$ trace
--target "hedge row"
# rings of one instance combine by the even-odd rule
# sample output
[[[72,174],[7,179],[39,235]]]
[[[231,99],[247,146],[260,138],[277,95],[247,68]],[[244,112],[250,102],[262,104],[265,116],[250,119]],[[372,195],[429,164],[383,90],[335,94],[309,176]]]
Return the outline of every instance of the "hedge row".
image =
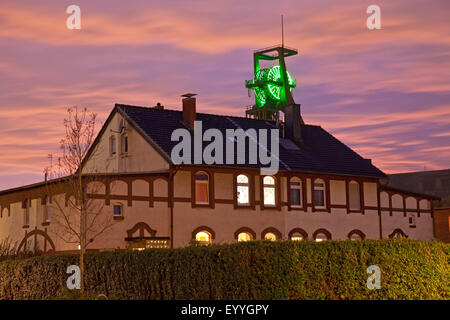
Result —
[[[290,241],[276,242],[252,242],[206,247],[189,247],[177,249],[151,249],[143,251],[131,251],[90,253],[86,255],[87,270],[86,287],[91,295],[104,294],[111,298],[126,299],[450,299],[450,279],[449,265],[450,245],[437,242],[431,243],[407,240],[372,241],[365,240],[360,242],[344,241],[331,241],[319,243],[309,241],[297,242]],[[66,282],[68,277],[66,270],[68,266],[78,262],[78,255],[55,255],[0,262],[0,299],[52,299],[67,296]],[[369,290],[365,284],[369,275],[365,272],[369,265],[378,265],[381,269],[381,290]]]

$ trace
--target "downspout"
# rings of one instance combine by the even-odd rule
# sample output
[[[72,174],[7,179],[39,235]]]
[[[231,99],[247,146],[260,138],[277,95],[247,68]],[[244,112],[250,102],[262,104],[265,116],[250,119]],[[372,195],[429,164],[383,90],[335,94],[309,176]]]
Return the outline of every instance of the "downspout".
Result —
[[[382,216],[381,209],[380,192],[380,182],[378,179],[377,186],[377,197],[378,207],[379,225],[379,237],[381,241],[383,239],[382,234]]]

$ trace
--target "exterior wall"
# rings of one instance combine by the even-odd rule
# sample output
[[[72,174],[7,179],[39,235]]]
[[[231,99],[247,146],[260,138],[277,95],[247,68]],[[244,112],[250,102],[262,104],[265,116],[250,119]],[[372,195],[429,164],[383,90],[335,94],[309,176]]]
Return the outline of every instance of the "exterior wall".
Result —
[[[97,147],[86,162],[84,169],[84,173],[114,173],[118,172],[122,173],[129,172],[129,173],[146,172],[169,169],[169,165],[165,159],[153,148],[149,147],[148,143],[131,125],[127,123],[119,113],[115,113],[109,124],[105,128],[103,135],[99,139]],[[121,120],[125,121],[126,130],[125,131],[128,136],[129,149],[128,153],[121,153],[121,134],[118,133]],[[116,145],[116,155],[112,156],[110,150],[110,140],[113,135],[115,137]]]
[[[448,243],[450,243],[450,208],[436,208],[435,211],[434,227],[435,233],[435,237],[439,240]]]

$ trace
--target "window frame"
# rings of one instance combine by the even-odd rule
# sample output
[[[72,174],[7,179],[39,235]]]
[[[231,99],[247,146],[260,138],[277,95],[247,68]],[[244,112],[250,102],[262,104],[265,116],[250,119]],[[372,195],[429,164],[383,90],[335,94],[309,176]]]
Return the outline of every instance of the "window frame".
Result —
[[[299,228],[295,228],[291,230],[288,235],[288,239],[292,241],[303,241],[307,239],[308,239],[308,233],[303,229]],[[293,235],[296,234],[296,233],[301,234],[303,239],[301,240],[296,240],[292,239]]]
[[[110,136],[109,143],[109,153],[110,157],[115,157],[117,154],[117,140],[115,135],[114,134]]]
[[[289,201],[289,207],[295,209],[303,209],[304,207],[303,192],[303,179],[302,179],[295,176],[288,179],[288,183]],[[299,194],[299,204],[292,204],[292,190],[298,190]],[[300,184],[294,187],[292,186],[292,182],[297,182]]]
[[[252,241],[256,240],[256,234],[251,228],[247,227],[242,227],[235,231],[234,236],[234,237],[237,242],[241,242],[243,241],[239,241],[239,235],[243,233],[249,234],[251,239],[247,241]]]
[[[123,220],[124,218],[124,205],[121,203],[114,203],[112,207],[113,207],[113,219],[116,220]],[[118,207],[120,208],[120,215],[116,215],[115,212],[115,208]]]
[[[326,210],[327,208],[327,199],[328,201],[327,192],[327,184],[325,180],[320,178],[317,178],[312,181],[312,203],[314,210]],[[317,205],[316,202],[316,198],[315,194],[316,190],[318,191],[322,191],[323,193],[323,205]],[[316,188],[316,182],[317,184],[321,183],[323,185],[321,186],[317,186]]]
[[[262,191],[261,193],[262,197],[260,200],[263,208],[277,208],[279,203],[278,199],[278,195],[279,193],[277,189],[278,189],[278,182],[276,177],[272,175],[264,175],[266,176],[261,176],[261,181]],[[274,203],[272,204],[267,204],[265,201],[265,190],[267,189],[273,189],[274,193]],[[268,184],[263,180],[268,177],[269,177],[273,179],[273,186],[272,184]]]
[[[317,241],[317,237],[319,234],[323,234],[327,237],[326,238],[325,242],[326,241],[332,240],[332,236],[330,232],[327,230],[322,228],[317,230],[313,233],[313,240],[316,242],[324,242],[324,240]]]
[[[362,211],[362,207],[361,192],[362,187],[360,182],[353,180],[352,180],[347,183],[348,201],[348,208],[349,212],[360,212]],[[357,201],[358,201],[359,207],[357,208],[351,206],[352,201],[353,197],[356,197]],[[357,185],[357,195],[354,195],[351,191],[351,186]]]
[[[24,209],[23,222],[23,227],[26,228],[30,226],[30,215],[31,199],[30,199],[27,198],[22,201],[22,208]]]
[[[197,206],[210,206],[211,204],[211,193],[212,195],[211,188],[211,176],[208,172],[204,171],[197,171],[193,173],[193,190],[193,201],[196,207]],[[197,196],[197,184],[206,184],[206,192],[207,200],[206,202],[202,201],[198,201]],[[196,176],[198,175],[205,175],[209,178],[206,180],[197,180]]]
[[[125,132],[121,134],[121,138],[120,141],[121,141],[120,145],[121,155],[127,155],[129,151],[129,138],[127,132]]]
[[[236,186],[235,191],[236,201],[236,205],[239,207],[247,207],[251,206],[252,201],[251,200],[251,194],[250,181],[250,177],[246,174],[241,173],[236,175],[235,180]],[[239,203],[239,190],[238,192],[239,187],[246,187],[247,189],[248,197],[247,195],[248,201],[247,203]],[[246,183],[242,182],[239,182],[238,179],[241,176],[243,176],[247,178],[247,182]]]
[[[357,229],[354,229],[352,230],[348,233],[347,238],[352,241],[357,241],[352,239],[352,236],[356,234],[357,235],[360,237],[359,241],[365,240],[366,236],[361,230]]]

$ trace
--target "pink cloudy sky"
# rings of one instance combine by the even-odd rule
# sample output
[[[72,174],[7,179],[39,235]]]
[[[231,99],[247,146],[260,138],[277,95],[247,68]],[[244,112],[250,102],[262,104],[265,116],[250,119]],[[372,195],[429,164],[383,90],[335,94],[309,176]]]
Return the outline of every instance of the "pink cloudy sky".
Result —
[[[320,125],[387,173],[450,168],[450,1],[385,0],[311,1],[248,1],[236,0],[218,1],[82,0],[26,1],[0,0],[0,172],[0,190],[42,180],[43,169],[48,163],[47,154],[59,152],[58,142],[63,135],[62,121],[68,106],[79,105],[95,110],[103,122],[116,103],[152,106],[159,102],[169,108],[179,109],[179,95],[186,92],[198,92],[198,108],[201,112],[244,115],[244,106],[250,103],[243,80],[252,78],[252,50],[280,43],[280,14],[285,16],[286,44],[299,49],[300,55],[287,59],[288,69],[298,80],[294,95],[296,102],[301,103],[305,122]],[[82,11],[82,30],[68,30],[65,26],[67,5],[78,4]],[[366,8],[372,4],[379,4],[382,14],[382,30],[369,31],[366,27]]]

